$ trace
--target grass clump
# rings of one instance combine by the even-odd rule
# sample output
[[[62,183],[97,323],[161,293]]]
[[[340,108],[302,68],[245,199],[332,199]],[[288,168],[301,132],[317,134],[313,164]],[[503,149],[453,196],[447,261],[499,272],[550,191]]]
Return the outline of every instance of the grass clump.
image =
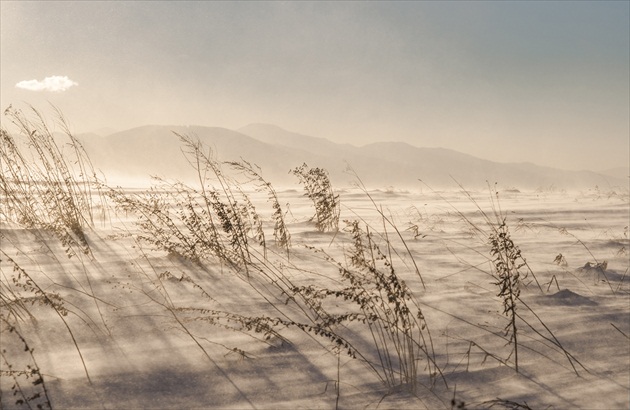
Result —
[[[317,229],[322,232],[329,231],[337,231],[339,226],[340,210],[340,205],[339,196],[334,193],[327,171],[321,168],[311,168],[305,163],[300,166],[292,170],[291,173],[298,177],[299,181],[304,187],[306,196],[312,201],[315,208],[315,214],[312,218],[315,222]]]
[[[351,348],[348,353],[363,360],[389,389],[402,386],[415,395],[421,383],[419,369],[423,362],[431,386],[441,372],[436,363],[431,339],[425,318],[410,289],[398,274],[391,259],[392,250],[390,241],[386,239],[382,245],[377,244],[367,225],[364,230],[359,221],[346,221],[347,229],[352,238],[352,246],[346,252],[347,264],[339,262],[321,250],[314,250],[324,254],[324,258],[337,268],[343,287],[337,288],[318,287],[311,285],[292,288],[292,292],[308,300],[317,317],[317,329],[327,328],[338,337],[346,333],[344,329],[355,325],[367,327],[371,338],[371,350],[351,352],[355,343],[347,342]],[[331,313],[339,310],[341,305],[340,313]]]
[[[139,239],[152,245],[154,249],[166,251],[170,254],[179,255],[195,262],[215,258],[239,271],[246,270],[251,258],[249,251],[250,245],[250,235],[263,249],[266,245],[261,221],[253,204],[242,191],[233,189],[233,184],[222,171],[218,162],[212,158],[211,152],[206,153],[200,142],[186,136],[178,135],[184,145],[184,152],[196,172],[199,183],[195,188],[181,182],[170,182],[156,178],[157,184],[145,192],[132,195],[118,189],[109,189],[107,193],[113,200],[118,210],[127,213],[134,213],[138,218],[136,224],[140,230]]]
[[[89,244],[85,236],[85,229],[93,225],[95,213],[95,195],[100,197],[97,192],[92,192],[92,183],[98,179],[88,156],[80,142],[71,132],[61,113],[55,109],[57,116],[56,125],[62,129],[62,134],[55,133],[48,125],[40,112],[31,106],[32,119],[22,112],[9,106],[3,113],[17,130],[17,135],[12,134],[5,126],[0,129],[1,142],[0,147],[0,192],[4,203],[0,210],[0,217],[5,221],[17,223],[27,228],[43,229],[54,234],[62,243],[69,257],[74,256],[77,252],[89,254]]]

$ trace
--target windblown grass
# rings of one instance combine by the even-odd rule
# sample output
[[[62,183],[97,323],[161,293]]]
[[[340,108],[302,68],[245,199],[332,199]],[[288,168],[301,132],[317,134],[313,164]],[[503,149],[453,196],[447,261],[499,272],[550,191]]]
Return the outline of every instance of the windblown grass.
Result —
[[[94,182],[98,179],[87,154],[80,142],[70,131],[67,124],[59,111],[54,109],[57,116],[56,125],[61,129],[63,137],[56,135],[40,112],[31,107],[31,118],[20,110],[10,107],[5,110],[4,115],[17,128],[18,138],[3,126],[0,130],[1,141],[0,148],[0,192],[4,203],[0,211],[0,218],[4,221],[17,223],[28,228],[43,229],[54,234],[66,248],[67,256],[74,256],[76,252],[89,253],[89,244],[85,236],[85,230],[94,224],[96,202],[99,198],[99,192],[94,192],[92,187]],[[63,149],[70,147],[69,152]]]
[[[456,387],[491,367],[487,359],[520,381],[537,380],[537,367],[563,369],[576,378],[597,373],[571,351],[577,344],[551,327],[535,303],[538,298],[548,298],[553,284],[559,292],[568,278],[592,287],[578,277],[587,270],[610,288],[610,298],[628,295],[626,275],[612,273],[606,261],[574,233],[561,235],[572,238],[591,261],[579,269],[570,269],[565,248],[551,250],[550,273],[537,271],[526,258],[527,249],[516,234],[527,229],[552,229],[559,233],[559,227],[509,218],[496,191],[490,190],[490,201],[484,206],[460,185],[461,193],[473,211],[465,212],[454,205],[447,213],[433,214],[414,205],[408,225],[378,201],[355,174],[361,200],[372,205],[358,212],[334,189],[325,170],[304,165],[292,170],[315,211],[310,223],[289,223],[280,195],[256,165],[244,161],[219,162],[213,151],[192,136],[177,134],[195,183],[157,179],[148,190],[133,192],[99,182],[79,141],[62,125],[68,145],[62,145],[36,110],[34,122],[20,112],[9,108],[6,114],[16,124],[23,142],[3,128],[1,193],[6,203],[0,212],[3,232],[0,297],[3,342],[10,339],[0,370],[1,381],[12,380],[14,397],[0,396],[3,407],[53,408],[56,396],[39,365],[29,335],[36,334],[34,323],[44,314],[40,307],[61,320],[63,333],[70,337],[89,383],[98,384],[71,315],[101,343],[117,343],[110,321],[160,323],[159,334],[173,332],[203,357],[207,366],[217,366],[217,348],[242,360],[255,360],[254,346],[265,345],[267,354],[282,348],[300,349],[303,343],[311,346],[334,367],[335,396],[328,404],[333,408],[344,404],[343,378],[355,377],[357,363],[363,377],[380,385],[382,397],[405,392],[428,408],[529,408],[530,400],[499,395],[486,385],[480,394]],[[436,279],[436,272],[421,268],[425,256],[442,240],[462,270],[455,273],[472,277],[462,283],[485,296],[453,301],[454,310],[437,306],[434,295],[449,294],[461,282]],[[14,227],[31,230],[44,249],[42,259],[54,260],[67,277],[52,280],[46,272],[32,274],[40,264],[7,235]],[[102,239],[92,228],[99,212],[110,213],[109,237]],[[119,242],[127,253],[113,252],[119,260],[102,266],[97,257],[111,251],[105,244]],[[610,332],[626,344],[629,329],[612,318]],[[80,278],[59,261],[70,257],[86,277]],[[219,338],[214,335],[225,330],[247,338]],[[47,233],[60,240],[61,248],[47,245]],[[615,237],[615,246],[627,246],[627,237]],[[449,199],[434,193],[440,203],[450,205]],[[22,349],[26,352],[17,359],[12,352]],[[98,282],[99,296],[92,285]]]

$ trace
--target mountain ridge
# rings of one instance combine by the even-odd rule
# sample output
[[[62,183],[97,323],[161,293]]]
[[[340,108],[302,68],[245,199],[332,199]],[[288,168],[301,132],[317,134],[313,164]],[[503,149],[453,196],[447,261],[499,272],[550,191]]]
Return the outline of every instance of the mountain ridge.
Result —
[[[489,182],[497,182],[502,186],[529,189],[554,187],[560,189],[591,187],[598,185],[623,186],[626,181],[611,175],[604,175],[589,171],[569,171],[525,163],[501,163],[483,159],[451,149],[436,147],[418,147],[406,142],[376,142],[360,146],[341,144],[319,137],[314,137],[292,132],[271,124],[251,124],[235,130],[220,127],[163,125],[146,125],[100,137],[79,136],[96,167],[119,177],[141,178],[156,174],[168,179],[189,180],[195,177],[195,171],[188,163],[182,151],[183,147],[176,133],[198,139],[221,161],[238,161],[243,159],[260,167],[266,179],[275,184],[296,184],[296,179],[288,172],[303,163],[327,169],[335,186],[346,186],[352,184],[353,176],[347,172],[349,166],[369,186],[407,188],[419,186],[419,179],[435,187],[456,185],[454,180],[469,188],[484,187]]]

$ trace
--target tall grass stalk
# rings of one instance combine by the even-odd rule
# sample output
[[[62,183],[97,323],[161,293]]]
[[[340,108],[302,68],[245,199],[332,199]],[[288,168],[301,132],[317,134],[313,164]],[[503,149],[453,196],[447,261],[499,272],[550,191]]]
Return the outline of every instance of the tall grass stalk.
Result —
[[[506,335],[509,339],[508,343],[512,345],[514,358],[515,369],[518,374],[519,369],[518,364],[518,348],[517,309],[517,301],[520,296],[520,269],[525,265],[522,261],[521,252],[511,239],[508,228],[504,220],[490,235],[489,240],[491,249],[490,250],[497,280],[494,284],[499,287],[499,293],[496,295],[501,298],[503,303],[503,313],[508,319],[508,323],[504,328]]]

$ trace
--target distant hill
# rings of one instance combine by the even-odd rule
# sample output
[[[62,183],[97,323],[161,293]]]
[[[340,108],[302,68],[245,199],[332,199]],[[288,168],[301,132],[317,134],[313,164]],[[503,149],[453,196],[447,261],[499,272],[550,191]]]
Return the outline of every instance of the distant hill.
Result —
[[[227,129],[214,127],[182,126],[145,126],[119,132],[100,138],[86,138],[80,137],[95,166],[100,169],[113,180],[131,179],[138,180],[146,179],[150,176],[158,176],[169,179],[192,180],[197,177],[194,168],[188,163],[183,151],[184,147],[175,133],[192,137],[199,140],[212,151],[211,156],[222,160],[234,160],[247,159],[256,163],[271,174],[288,173],[276,160],[292,154],[284,148],[263,143],[246,135]]]
[[[329,154],[330,150],[349,149],[355,148],[348,144],[336,144],[324,138],[309,136],[288,131],[274,125],[262,124],[251,124],[237,130],[240,132],[263,142],[274,145],[279,145],[291,148],[299,149],[321,154]]]
[[[611,168],[600,172],[601,174],[615,177],[624,179],[629,182],[630,174],[630,167],[618,167],[616,168]]]
[[[434,187],[455,186],[454,179],[469,188],[485,187],[487,182],[497,182],[500,187],[526,189],[546,188],[571,189],[599,186],[627,186],[627,179],[586,171],[574,172],[539,166],[529,163],[511,164],[488,161],[452,150],[440,148],[423,148],[400,142],[379,142],[360,147],[347,144],[338,144],[325,139],[294,133],[272,125],[252,124],[235,131],[223,128],[196,126],[144,126],[100,137],[93,134],[80,136],[96,167],[101,169],[112,182],[123,179],[140,180],[154,174],[168,179],[193,180],[196,174],[182,152],[183,147],[175,133],[198,138],[221,162],[244,159],[261,167],[264,177],[276,185],[297,185],[297,180],[288,171],[305,162],[312,167],[321,167],[327,169],[335,186],[349,186],[355,178],[346,171],[349,165],[369,187],[420,188],[419,179]]]

